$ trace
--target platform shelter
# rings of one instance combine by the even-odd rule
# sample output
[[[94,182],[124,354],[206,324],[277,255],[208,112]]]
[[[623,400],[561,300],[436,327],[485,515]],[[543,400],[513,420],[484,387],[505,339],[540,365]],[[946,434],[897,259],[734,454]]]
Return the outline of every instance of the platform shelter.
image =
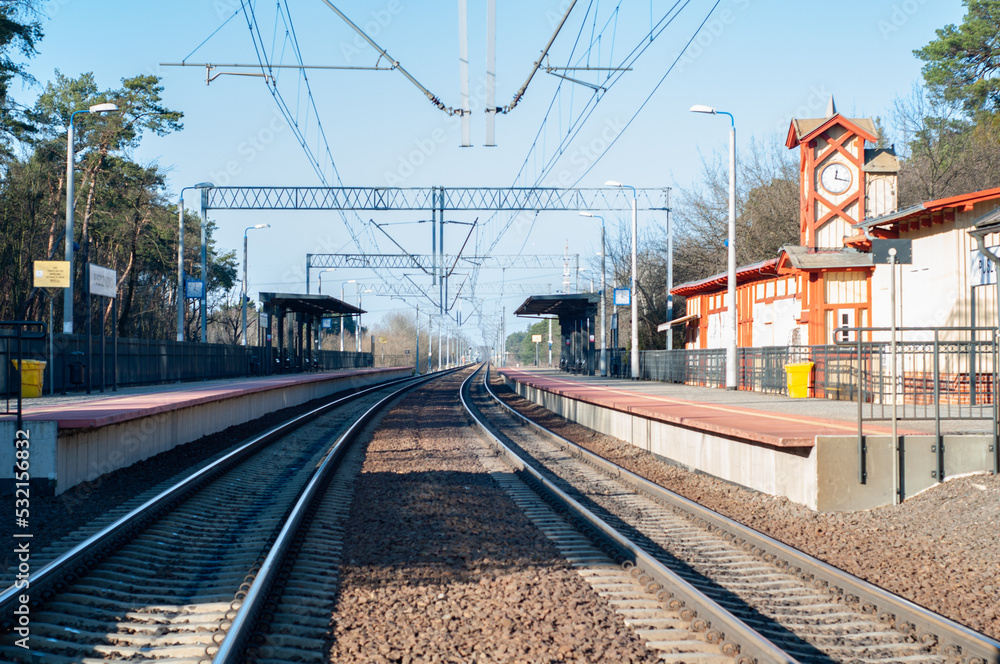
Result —
[[[303,371],[308,369],[308,359],[318,347],[314,343],[323,318],[332,316],[337,317],[360,315],[367,312],[344,301],[326,295],[261,292],[259,296],[263,307],[262,326],[265,374],[286,371]]]
[[[596,293],[581,293],[577,294],[558,294],[529,296],[515,312],[518,317],[541,318],[557,318],[561,329],[561,352],[560,369],[594,376],[598,363],[598,357],[595,351],[595,342],[598,331],[595,321],[600,295]]]

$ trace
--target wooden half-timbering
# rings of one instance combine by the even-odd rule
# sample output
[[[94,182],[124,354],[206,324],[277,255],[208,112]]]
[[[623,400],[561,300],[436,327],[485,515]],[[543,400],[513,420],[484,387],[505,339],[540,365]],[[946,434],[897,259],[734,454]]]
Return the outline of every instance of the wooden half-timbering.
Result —
[[[898,175],[899,165],[898,161],[892,149],[865,149],[865,163],[863,168],[865,176],[865,218],[870,219],[895,212],[898,207]]]
[[[865,142],[876,140],[873,123],[867,119],[848,119],[834,112],[830,117],[820,119],[792,120],[786,142],[788,148],[800,147],[800,241],[803,246],[831,248],[841,247],[845,236],[853,235],[853,227],[865,219]]]

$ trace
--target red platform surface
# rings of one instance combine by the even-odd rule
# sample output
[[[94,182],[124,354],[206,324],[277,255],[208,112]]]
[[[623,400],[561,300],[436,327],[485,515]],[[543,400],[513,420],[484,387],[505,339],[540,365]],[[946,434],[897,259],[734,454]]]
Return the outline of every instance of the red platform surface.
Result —
[[[208,384],[193,383],[183,387],[165,386],[159,391],[148,391],[138,394],[119,394],[114,396],[94,395],[92,399],[70,401],[63,403],[32,405],[28,399],[23,402],[23,419],[27,421],[57,421],[60,430],[66,429],[99,427],[206,403],[269,390],[287,388],[295,385],[381,372],[401,370],[409,367],[351,369],[328,372],[286,375],[218,381]],[[15,415],[0,416],[0,420],[14,420]]]
[[[568,398],[688,428],[779,447],[814,447],[816,436],[840,436],[857,434],[857,421],[825,419],[794,414],[760,410],[734,404],[706,403],[654,394],[642,393],[632,390],[587,382],[585,378],[559,378],[537,372],[503,367],[499,372],[517,382]],[[871,426],[865,424],[865,434],[891,434],[889,427]],[[898,428],[899,435],[921,433]]]

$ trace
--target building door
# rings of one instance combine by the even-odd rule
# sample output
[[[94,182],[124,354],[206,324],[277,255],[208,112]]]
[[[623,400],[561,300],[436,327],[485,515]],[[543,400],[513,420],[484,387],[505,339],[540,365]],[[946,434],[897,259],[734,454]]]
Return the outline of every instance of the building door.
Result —
[[[827,342],[830,344],[835,344],[834,330],[841,328],[851,328],[855,327],[855,308],[842,308],[830,311],[832,315],[828,320],[834,324],[828,326],[828,338]],[[846,335],[842,334],[838,336],[840,341],[856,341],[856,333],[851,333]]]

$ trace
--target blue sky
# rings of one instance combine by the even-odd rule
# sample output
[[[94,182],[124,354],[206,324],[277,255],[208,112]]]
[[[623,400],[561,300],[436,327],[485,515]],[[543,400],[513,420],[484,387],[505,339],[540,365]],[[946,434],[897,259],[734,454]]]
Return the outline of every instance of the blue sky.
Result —
[[[920,79],[920,63],[911,52],[934,38],[934,29],[962,20],[963,8],[958,0],[843,1],[836,3],[719,0],[681,2],[607,3],[579,1],[551,51],[551,65],[566,65],[577,40],[573,63],[607,67],[618,62],[671,7],[684,8],[602,98],[541,184],[556,187],[560,178],[593,187],[612,179],[643,187],[688,187],[697,178],[701,157],[727,148],[727,119],[688,113],[691,104],[709,104],[735,114],[740,147],[756,140],[782,140],[791,117],[821,117],[832,93],[840,111],[855,117],[886,115],[895,98],[907,95]],[[115,87],[123,77],[152,72],[163,78],[165,106],[185,113],[183,132],[147,139],[134,155],[140,162],[155,162],[169,172],[170,191],[202,181],[236,185],[319,185],[319,180],[260,77],[222,76],[206,86],[204,68],[160,66],[168,62],[254,63],[258,61],[243,12],[222,25],[240,6],[239,0],[151,2],[48,0],[39,55],[30,62],[30,72],[43,84],[56,68],[70,77],[92,70],[102,88]],[[592,90],[565,82],[557,97],[558,78],[538,72],[517,108],[497,119],[497,147],[483,147],[483,113],[472,115],[472,148],[460,148],[460,125],[432,106],[398,71],[309,71],[317,111],[343,183],[361,186],[504,186],[536,182],[539,164],[552,157]],[[448,106],[459,106],[457,2],[343,1],[334,3]],[[266,221],[273,227],[251,234],[250,293],[262,290],[304,292],[303,266],[305,253],[353,251],[339,216],[329,213],[277,214],[214,212],[222,246],[241,250],[243,228]],[[508,104],[569,4],[568,0],[498,2],[497,104]],[[320,0],[288,0],[303,62],[315,65],[374,65],[378,56]],[[566,242],[582,263],[599,251],[599,227],[570,214],[548,214],[532,224],[515,224],[497,247],[499,253],[562,253]],[[469,0],[470,64],[474,100],[485,70],[485,1]],[[291,46],[271,4],[257,3],[255,14],[272,61],[291,62]],[[412,224],[419,215],[394,214],[374,220],[400,224],[391,230],[411,252],[429,252],[428,226]],[[561,270],[505,275],[482,273],[480,283],[519,279],[561,287]],[[300,77],[294,70],[283,70],[276,84],[290,104],[305,108]],[[483,309],[487,315],[516,308],[525,296],[490,297]],[[400,303],[368,296],[363,304],[375,315],[401,308]],[[324,275],[327,282],[377,279],[361,270]],[[315,148],[316,117],[301,110],[297,116]],[[529,152],[551,102],[554,107],[535,153]],[[637,116],[636,111],[673,63],[673,68]],[[459,233],[449,230],[448,252],[458,250]],[[38,88],[14,91],[28,104]],[[526,322],[508,318],[508,330],[523,329]],[[598,162],[593,161],[615,136],[617,141]],[[585,55],[592,33],[602,35]],[[471,222],[479,212],[452,218]],[[527,156],[528,168],[515,180]]]

